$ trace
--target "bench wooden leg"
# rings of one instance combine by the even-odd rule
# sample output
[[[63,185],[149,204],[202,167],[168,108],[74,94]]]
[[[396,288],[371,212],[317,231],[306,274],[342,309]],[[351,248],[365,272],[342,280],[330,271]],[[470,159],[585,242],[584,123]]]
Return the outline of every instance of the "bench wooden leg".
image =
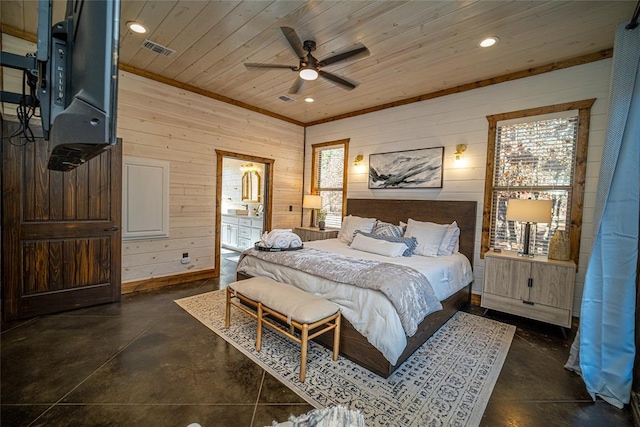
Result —
[[[258,304],[257,315],[257,327],[256,346],[256,350],[259,351],[261,350],[262,335],[263,319],[263,313],[262,304],[260,303]]]
[[[335,326],[334,333],[333,358],[333,361],[337,361],[339,352],[340,335],[341,317],[340,313],[338,313],[338,315],[335,320],[336,328]]]
[[[304,382],[306,374],[307,353],[308,349],[308,336],[309,328],[308,324],[303,324],[301,332],[301,351],[300,374],[300,382]]]
[[[225,321],[225,328],[229,329],[230,325],[230,319],[231,299],[231,289],[227,287],[226,292],[226,300]]]

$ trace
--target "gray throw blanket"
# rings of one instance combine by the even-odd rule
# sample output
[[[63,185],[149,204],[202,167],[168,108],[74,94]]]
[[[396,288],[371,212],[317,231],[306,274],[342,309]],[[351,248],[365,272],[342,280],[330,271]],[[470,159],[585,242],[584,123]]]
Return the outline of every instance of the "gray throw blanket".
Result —
[[[241,258],[248,255],[270,262],[299,270],[333,281],[375,290],[382,292],[392,303],[398,314],[402,325],[407,336],[413,336],[417,330],[419,324],[428,314],[443,309],[436,296],[427,278],[420,272],[410,267],[387,263],[344,256],[312,248],[307,248],[295,251],[271,252],[260,251],[252,248],[243,252]]]

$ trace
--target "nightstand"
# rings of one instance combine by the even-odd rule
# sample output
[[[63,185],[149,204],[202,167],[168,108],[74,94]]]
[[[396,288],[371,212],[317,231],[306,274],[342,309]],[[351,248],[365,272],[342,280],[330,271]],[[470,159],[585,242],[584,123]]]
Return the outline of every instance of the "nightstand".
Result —
[[[294,233],[300,236],[301,240],[304,242],[329,239],[337,237],[339,230],[335,229],[330,229],[320,230],[319,228],[311,227],[297,227],[294,229]]]
[[[488,309],[492,309],[561,326],[571,329],[575,273],[576,268],[574,261],[564,261],[550,260],[545,256],[536,256],[532,258],[518,256],[516,252],[504,251],[500,253],[489,252],[485,253],[484,286],[481,306]]]

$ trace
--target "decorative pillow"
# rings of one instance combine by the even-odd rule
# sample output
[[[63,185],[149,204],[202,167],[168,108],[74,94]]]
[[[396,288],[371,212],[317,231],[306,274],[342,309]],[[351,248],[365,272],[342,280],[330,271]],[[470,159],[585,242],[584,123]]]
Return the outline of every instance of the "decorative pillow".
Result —
[[[378,220],[375,225],[373,230],[373,234],[377,235],[393,237],[403,237],[404,230],[399,226],[386,222],[380,221]]]
[[[341,240],[342,241],[341,237],[343,233],[343,231],[346,227],[348,220],[351,215],[347,216],[345,216],[342,218],[341,227],[338,233],[337,238]]]
[[[460,230],[458,226],[456,220],[452,224],[448,225],[439,248],[437,255],[444,256],[451,255],[459,250],[459,240]]]
[[[366,233],[371,233],[375,224],[376,220],[375,218],[365,218],[349,215],[346,219],[342,224],[340,236],[340,241],[347,243],[351,243],[352,240],[356,231],[362,231]]]
[[[412,237],[400,237],[390,236],[378,235],[371,233],[364,233],[360,231],[356,231],[356,235],[361,234],[367,237],[371,237],[380,240],[384,240],[386,241],[405,244],[407,248],[403,253],[402,256],[406,257],[410,257],[413,253],[418,243],[416,239]]]
[[[415,252],[416,254],[420,255],[433,257],[438,255],[438,251],[442,242],[444,236],[448,228],[448,225],[442,225],[429,222],[422,222],[409,219],[407,229],[405,233],[405,237],[415,237],[418,242]]]
[[[389,257],[401,257],[407,248],[407,247],[404,243],[396,242],[391,242],[381,239],[377,239],[373,237],[369,237],[357,231],[351,243],[351,248],[367,252],[381,255]]]

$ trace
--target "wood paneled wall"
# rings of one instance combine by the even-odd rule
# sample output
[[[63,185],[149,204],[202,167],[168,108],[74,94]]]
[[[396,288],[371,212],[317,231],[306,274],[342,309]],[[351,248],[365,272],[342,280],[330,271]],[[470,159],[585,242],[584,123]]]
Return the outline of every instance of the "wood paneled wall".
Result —
[[[574,311],[579,313],[583,284],[592,241],[592,220],[607,117],[611,64],[611,60],[607,59],[519,80],[504,83],[341,120],[307,128],[305,168],[305,190],[309,192],[312,144],[350,137],[349,166],[357,154],[362,154],[367,168],[369,154],[441,146],[445,146],[444,171],[444,184],[442,189],[398,190],[368,190],[367,173],[356,173],[351,165],[348,177],[348,198],[363,198],[459,200],[474,200],[478,203],[473,293],[481,293],[484,262],[479,256],[488,129],[486,116],[490,115],[596,97],[591,119],[579,271],[576,276]],[[459,144],[467,144],[461,166],[454,163],[455,146]]]
[[[304,131],[302,127],[199,95],[121,71],[119,77],[118,136],[123,138],[123,155],[166,160],[171,161],[169,238],[132,240],[123,241],[122,284],[159,277],[214,268],[215,246],[215,205],[216,149],[274,159],[274,173],[272,217],[273,228],[291,228],[300,225],[304,143]],[[19,54],[35,51],[35,44],[21,39],[3,34],[2,49]],[[4,90],[19,91],[21,87],[21,76],[9,70],[3,74]],[[179,262],[184,252],[189,252],[191,263],[185,266]],[[7,114],[15,113],[14,105]],[[34,119],[31,126],[40,126]]]
[[[127,73],[121,71],[119,84],[118,134],[123,140],[124,154],[171,161],[170,190],[170,237],[166,239],[152,239],[123,242],[123,283],[172,274],[213,268],[216,250],[214,246],[215,228],[215,204],[216,148],[224,150],[274,159],[274,202],[272,208],[273,227],[288,228],[298,226],[300,220],[303,165],[303,128],[285,122]],[[189,252],[191,263],[185,266],[179,262],[184,252]]]

